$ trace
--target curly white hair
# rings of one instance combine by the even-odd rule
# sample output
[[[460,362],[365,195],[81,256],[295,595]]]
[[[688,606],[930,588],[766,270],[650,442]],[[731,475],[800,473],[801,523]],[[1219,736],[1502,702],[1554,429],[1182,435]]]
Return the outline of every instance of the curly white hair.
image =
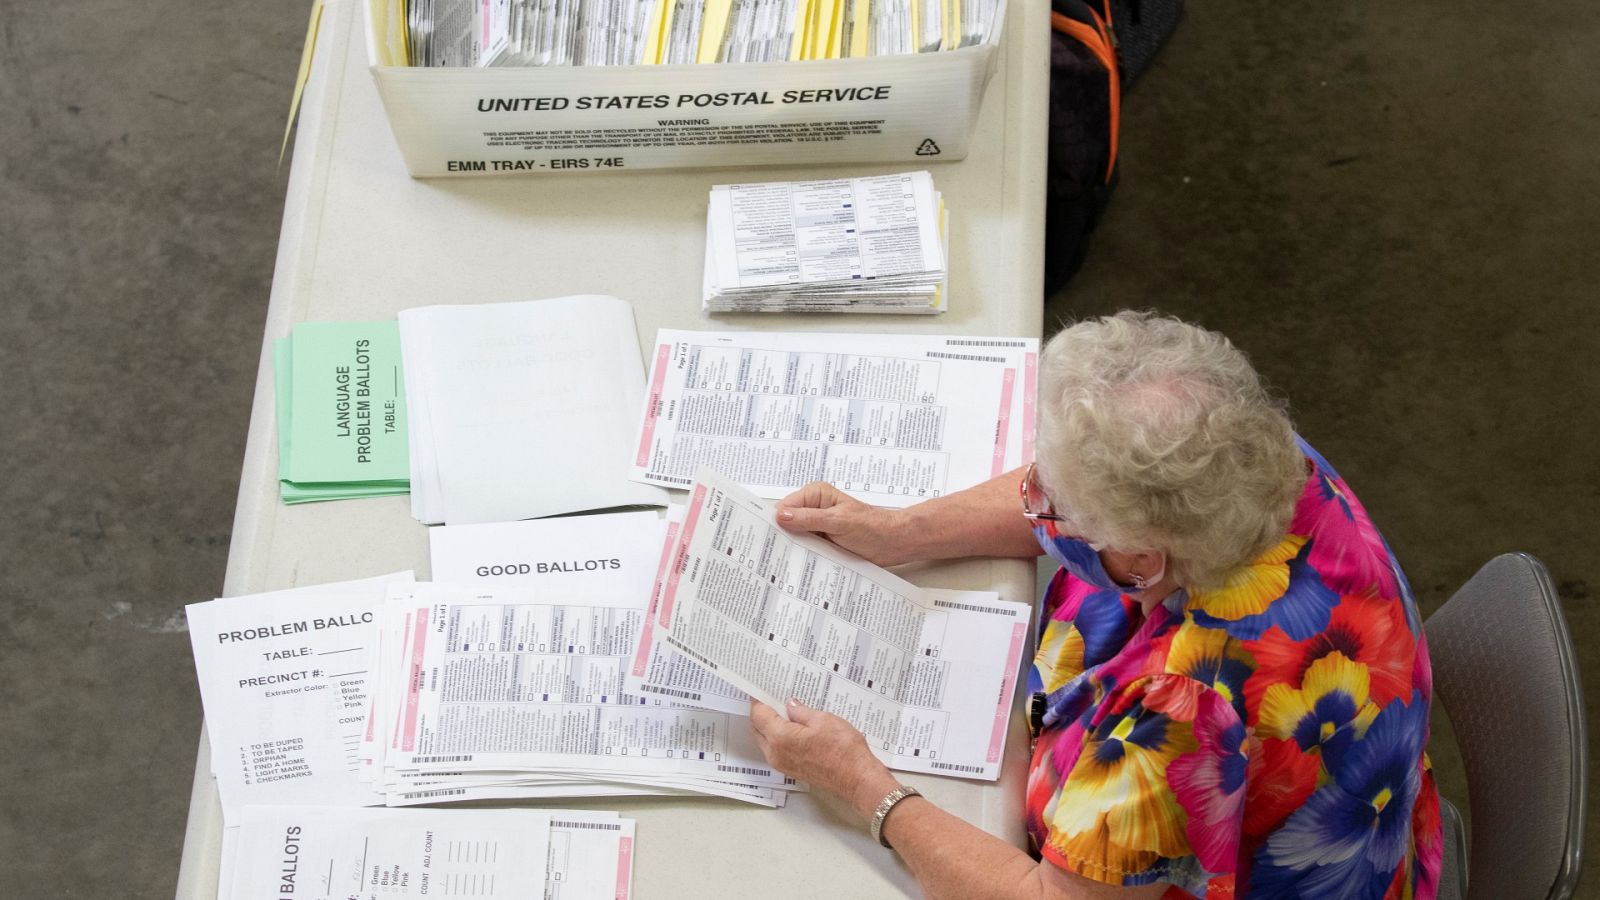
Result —
[[[1037,459],[1037,476],[1058,509],[1086,537],[1123,552],[1161,551],[1181,584],[1212,588],[1283,538],[1308,474],[1284,403],[1270,395],[1244,355],[1223,336],[1173,318],[1129,310],[1112,316],[1079,322],[1056,335],[1042,351]]]

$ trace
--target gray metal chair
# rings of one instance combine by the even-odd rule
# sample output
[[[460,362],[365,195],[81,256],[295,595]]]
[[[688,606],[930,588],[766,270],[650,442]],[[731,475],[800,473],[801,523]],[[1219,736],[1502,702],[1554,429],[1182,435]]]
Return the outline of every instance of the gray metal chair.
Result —
[[[1462,815],[1449,800],[1440,796],[1440,807],[1443,841],[1443,850],[1439,883],[1436,900],[1463,900],[1466,894],[1467,861],[1466,835]]]
[[[1547,570],[1536,558],[1526,554],[1505,554],[1490,561],[1425,623],[1437,697],[1450,715],[1466,770],[1471,817],[1470,880],[1459,814],[1452,808],[1443,810],[1446,849],[1440,900],[1467,895],[1472,900],[1565,900],[1573,895],[1580,875],[1587,783],[1586,728],[1581,686],[1568,629]]]

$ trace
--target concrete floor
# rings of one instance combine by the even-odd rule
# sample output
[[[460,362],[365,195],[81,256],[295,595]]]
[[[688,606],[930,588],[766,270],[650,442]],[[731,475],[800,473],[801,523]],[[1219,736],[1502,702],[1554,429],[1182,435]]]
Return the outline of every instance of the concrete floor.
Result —
[[[1083,272],[1049,307],[1049,322],[1132,306],[1168,310],[1230,334],[1292,403],[1301,431],[1344,471],[1389,537],[1430,611],[1495,553],[1525,549],[1546,560],[1560,588],[1585,671],[1590,710],[1600,696],[1600,614],[1591,595],[1600,576],[1597,375],[1600,183],[1600,81],[1593,76],[1600,7],[1554,2],[1267,4],[1220,0],[1194,4],[1175,41],[1125,104],[1121,186]],[[166,897],[174,886],[201,712],[180,608],[220,590],[284,185],[275,157],[305,21],[302,5],[89,0],[67,6],[0,0],[0,452],[13,471],[0,490],[0,686],[0,897]],[[1600,898],[1600,804],[1589,821],[1590,878],[1579,894]],[[1461,796],[1462,777],[1447,747],[1438,754],[1445,791]]]

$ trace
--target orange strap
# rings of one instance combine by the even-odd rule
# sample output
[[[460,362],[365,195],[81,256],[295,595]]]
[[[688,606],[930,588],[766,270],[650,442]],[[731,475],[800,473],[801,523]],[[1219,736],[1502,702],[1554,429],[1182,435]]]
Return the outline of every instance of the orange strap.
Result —
[[[1056,12],[1051,13],[1052,28],[1083,43],[1107,69],[1110,99],[1109,110],[1109,157],[1105,179],[1109,184],[1113,174],[1118,150],[1118,140],[1120,124],[1120,81],[1112,39],[1103,20],[1091,10],[1094,25],[1082,23]]]

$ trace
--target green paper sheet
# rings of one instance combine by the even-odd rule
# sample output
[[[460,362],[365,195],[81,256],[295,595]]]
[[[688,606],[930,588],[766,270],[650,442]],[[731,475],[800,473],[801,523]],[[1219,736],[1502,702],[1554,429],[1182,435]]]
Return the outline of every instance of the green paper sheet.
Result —
[[[292,482],[280,481],[280,496],[284,503],[292,504],[330,500],[357,499],[366,497],[409,494],[409,485],[353,484],[329,483],[321,484],[299,485]]]
[[[297,325],[291,338],[292,407],[289,466],[284,478],[297,484],[337,482],[353,483],[406,481],[409,477],[408,454],[398,325],[396,321],[368,323],[312,323]]]
[[[409,493],[408,449],[397,322],[299,324],[289,338],[278,339],[272,344],[278,432],[280,496],[286,504]]]

